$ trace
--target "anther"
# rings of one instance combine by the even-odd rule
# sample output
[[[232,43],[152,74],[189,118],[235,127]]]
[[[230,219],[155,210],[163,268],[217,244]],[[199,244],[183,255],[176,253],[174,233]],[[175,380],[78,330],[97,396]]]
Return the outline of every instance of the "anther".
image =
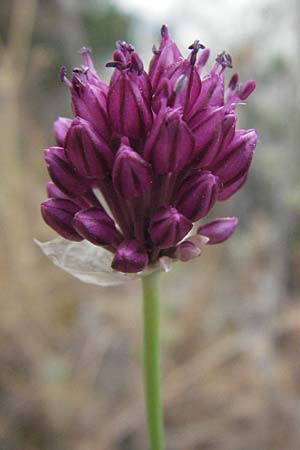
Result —
[[[232,59],[230,54],[223,51],[223,52],[216,56],[216,62],[220,64],[223,68],[227,67],[230,68],[234,67],[232,65]]]
[[[191,65],[194,65],[196,61],[197,54],[200,49],[204,49],[205,47],[204,45],[199,42],[199,40],[195,40],[193,44],[191,44],[188,48],[188,49],[193,51],[192,52],[190,57],[190,61]]]

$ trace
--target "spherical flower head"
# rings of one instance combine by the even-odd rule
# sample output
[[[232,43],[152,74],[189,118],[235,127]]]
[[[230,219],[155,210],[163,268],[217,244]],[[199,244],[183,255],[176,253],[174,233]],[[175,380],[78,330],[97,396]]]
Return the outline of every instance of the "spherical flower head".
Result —
[[[201,223],[217,202],[227,200],[245,183],[257,140],[256,130],[237,129],[236,106],[245,101],[255,88],[253,79],[241,84],[237,73],[233,73],[226,86],[224,72],[232,68],[232,57],[226,52],[219,53],[207,74],[203,76],[202,71],[209,58],[209,51],[196,39],[189,47],[189,54],[184,58],[169,34],[167,26],[163,24],[159,48],[154,47],[148,73],[133,46],[123,41],[117,41],[112,60],[105,65],[112,73],[108,86],[98,76],[88,49],[82,48],[83,65],[73,69],[70,80],[64,67],[61,71],[61,78],[70,89],[73,118],[59,117],[54,123],[54,133],[57,145],[45,149],[45,159],[51,180],[47,185],[48,199],[42,203],[42,217],[61,237],[39,246],[60,267],[84,281],[102,285],[114,284],[160,269],[168,270],[174,261],[188,261],[199,256],[206,244],[216,244],[226,241],[238,225],[236,217],[220,218]]]

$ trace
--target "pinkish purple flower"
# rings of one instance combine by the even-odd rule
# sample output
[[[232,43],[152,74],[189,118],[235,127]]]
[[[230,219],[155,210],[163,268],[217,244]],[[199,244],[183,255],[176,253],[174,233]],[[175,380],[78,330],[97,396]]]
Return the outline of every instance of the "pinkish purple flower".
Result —
[[[218,55],[211,69],[203,76],[202,71],[209,58],[209,51],[197,40],[189,47],[190,55],[183,57],[164,24],[161,30],[161,41],[157,50],[154,46],[148,74],[133,46],[123,41],[118,41],[111,61],[105,66],[114,69],[108,86],[98,77],[88,49],[82,48],[83,65],[74,69],[69,81],[65,67],[61,71],[61,78],[70,89],[74,119],[58,118],[54,124],[54,132],[58,147],[50,147],[45,150],[45,159],[52,182],[47,187],[49,199],[42,203],[42,214],[47,224],[69,241],[79,241],[71,247],[67,242],[52,244],[44,251],[55,258],[55,245],[59,245],[57,260],[72,256],[72,271],[77,257],[81,268],[85,260],[79,248],[88,248],[89,256],[100,247],[104,247],[105,257],[111,266],[104,278],[108,284],[108,272],[132,274],[154,269],[160,265],[167,267],[172,260],[187,261],[199,256],[205,243],[216,244],[224,241],[232,234],[237,224],[237,218],[223,218],[199,225],[197,231],[193,234],[193,224],[206,216],[217,202],[231,197],[243,184],[247,177],[257,140],[256,131],[236,129],[236,106],[247,99],[256,86],[253,80],[238,84],[238,75],[234,73],[225,87],[224,72],[233,66],[229,53],[222,52]],[[91,279],[91,269],[85,278]]]

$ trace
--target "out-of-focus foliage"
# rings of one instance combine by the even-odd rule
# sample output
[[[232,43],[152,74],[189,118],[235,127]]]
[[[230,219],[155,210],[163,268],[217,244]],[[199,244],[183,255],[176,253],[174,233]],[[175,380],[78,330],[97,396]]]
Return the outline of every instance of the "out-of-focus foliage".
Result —
[[[298,0],[280,1],[177,1],[172,6],[168,20],[172,34],[186,45],[198,37],[213,47],[212,55],[224,48],[231,51],[235,66],[244,79],[254,77],[259,85],[241,115],[240,127],[258,129],[260,140],[247,185],[232,201],[219,205],[213,216],[236,215],[240,217],[240,228],[225,245],[207,249],[199,260],[179,265],[163,279],[162,331],[163,347],[163,384],[168,450],[293,450],[299,448],[300,360],[300,285],[299,280],[300,242],[300,204],[299,171],[300,163],[299,90],[300,14]],[[42,159],[42,149],[52,143],[52,122],[57,115],[70,115],[68,91],[58,78],[59,66],[79,65],[80,57],[76,52],[82,45],[90,45],[102,74],[116,38],[135,40],[140,51],[149,54],[154,37],[157,44],[159,23],[150,17],[125,14],[112,3],[71,0],[3,0],[0,4],[0,123],[1,139],[0,162],[0,287],[0,448],[7,450],[133,450],[145,447],[140,351],[141,336],[140,285],[135,282],[121,287],[102,289],[81,284],[51,265],[33,244],[33,236],[45,241],[55,235],[40,219],[39,204],[45,197],[44,187],[47,177]],[[119,1],[126,13],[126,3]]]

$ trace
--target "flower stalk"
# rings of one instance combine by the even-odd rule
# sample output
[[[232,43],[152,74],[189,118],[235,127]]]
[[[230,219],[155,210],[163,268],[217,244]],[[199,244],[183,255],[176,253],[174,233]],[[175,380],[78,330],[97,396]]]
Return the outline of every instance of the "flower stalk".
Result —
[[[160,394],[160,353],[159,312],[160,308],[159,301],[159,273],[154,273],[142,278],[143,288],[143,312],[144,330],[143,349],[144,371],[144,385],[146,413],[148,437],[150,446],[148,450],[164,450],[164,444],[163,421]]]

